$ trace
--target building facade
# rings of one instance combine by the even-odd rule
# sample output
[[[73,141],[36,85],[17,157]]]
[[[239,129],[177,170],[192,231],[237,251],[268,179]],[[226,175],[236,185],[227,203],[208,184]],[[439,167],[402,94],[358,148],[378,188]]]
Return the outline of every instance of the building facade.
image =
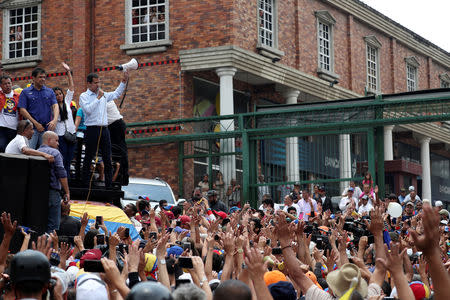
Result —
[[[49,86],[66,86],[65,78],[56,74],[62,71],[60,64],[64,60],[73,67],[77,98],[86,88],[86,75],[94,70],[122,64],[134,56],[141,63],[158,62],[132,72],[125,103],[120,111],[127,123],[144,121],[188,118],[194,116],[224,115],[252,111],[257,105],[305,103],[360,97],[366,94],[388,94],[427,89],[450,87],[450,54],[357,0],[223,0],[219,1],[165,0],[75,0],[60,1],[40,0],[5,0],[0,2],[2,13],[2,69],[16,79],[15,83],[24,87],[33,68],[39,65],[55,76],[46,79]],[[428,123],[385,127],[385,160],[392,161],[387,177],[388,190],[398,193],[401,187],[416,186],[422,197],[435,200],[450,200],[450,131],[447,123]],[[164,178],[177,190],[178,168],[177,156],[178,148],[171,143],[156,146],[142,145],[130,147],[129,152],[131,176]],[[290,180],[298,180],[298,140],[292,138],[289,143],[294,148],[286,149],[286,173]],[[185,192],[193,187],[205,171],[204,162],[199,160],[185,170]],[[99,72],[105,90],[112,90],[119,83],[120,73],[114,70]],[[342,134],[339,144],[343,153],[351,141]],[[345,176],[351,168],[342,168],[340,175]],[[238,176],[234,168],[226,179]],[[161,63],[176,59],[177,63]],[[341,155],[340,160],[351,161]]]

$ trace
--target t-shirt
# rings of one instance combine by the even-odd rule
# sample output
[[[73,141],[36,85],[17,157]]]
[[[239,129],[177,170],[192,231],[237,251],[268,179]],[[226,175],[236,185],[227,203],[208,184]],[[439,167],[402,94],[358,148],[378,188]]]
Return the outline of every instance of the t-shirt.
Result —
[[[25,137],[21,135],[16,135],[16,137],[12,140],[10,142],[7,146],[5,150],[5,153],[14,154],[23,154],[21,150],[25,147],[29,147],[28,139]]]
[[[308,221],[312,211],[311,206],[307,201],[302,198],[298,203],[297,203],[303,213],[303,219],[304,221]],[[311,198],[312,205],[313,203],[313,208],[316,213],[317,210],[317,204],[316,200],[312,199]]]
[[[19,116],[17,105],[18,104],[13,97],[14,95],[14,91],[12,91],[8,94],[4,94],[5,98],[4,103],[2,107],[0,107],[1,111],[0,112],[0,127],[4,127],[15,130],[17,129],[17,127]]]
[[[62,136],[64,135],[66,130],[71,133],[75,133],[75,127],[71,109],[70,110],[70,105],[72,101],[74,93],[74,91],[67,90],[64,101],[63,105],[67,106],[66,107],[67,113],[67,117],[68,117],[65,121],[61,121],[61,115],[59,115],[57,124],[56,125],[55,132],[58,136]]]
[[[85,118],[83,110],[80,108],[79,108],[76,115],[77,117],[81,117],[81,119],[80,123],[78,127],[78,130],[86,130],[86,127],[84,122]]]

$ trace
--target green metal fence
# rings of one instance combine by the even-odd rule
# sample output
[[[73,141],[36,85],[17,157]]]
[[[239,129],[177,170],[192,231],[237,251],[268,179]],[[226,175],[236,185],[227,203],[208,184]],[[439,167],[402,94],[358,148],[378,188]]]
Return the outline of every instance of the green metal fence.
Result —
[[[187,171],[194,174],[192,186],[196,186],[205,173],[210,177],[209,188],[216,188],[224,198],[231,179],[235,179],[240,186],[242,199],[249,200],[255,206],[258,201],[258,190],[267,187],[274,198],[280,201],[277,190],[280,185],[291,185],[298,181],[303,185],[321,184],[326,186],[329,195],[339,195],[342,191],[342,182],[362,180],[363,173],[367,170],[376,175],[376,181],[380,189],[380,193],[384,195],[384,153],[383,126],[387,125],[444,121],[450,120],[450,89],[441,89],[431,91],[364,98],[334,102],[295,106],[282,106],[257,112],[235,115],[147,122],[127,124],[130,129],[152,128],[177,125],[181,129],[169,133],[164,131],[152,132],[136,130],[129,136],[128,143],[138,145],[154,145],[162,143],[176,143],[178,147],[178,187],[180,195],[186,195],[184,175]],[[293,174],[286,157],[292,157],[293,150],[298,152],[297,172]],[[342,173],[343,148],[348,153],[349,167],[347,171]],[[223,174],[224,180],[223,186],[217,178],[219,171]],[[265,176],[265,181],[261,182],[257,179],[260,174]]]

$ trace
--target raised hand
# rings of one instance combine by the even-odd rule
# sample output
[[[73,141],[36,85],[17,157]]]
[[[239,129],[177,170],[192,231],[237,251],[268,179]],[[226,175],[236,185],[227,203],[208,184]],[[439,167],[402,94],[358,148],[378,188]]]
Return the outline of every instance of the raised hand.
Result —
[[[439,248],[439,229],[440,217],[437,211],[435,211],[428,205],[423,205],[423,213],[422,222],[424,230],[421,236],[414,230],[410,230],[410,232],[414,242],[414,245],[426,255],[431,253],[435,250]]]
[[[10,213],[3,212],[1,215],[1,220],[5,233],[5,235],[13,236],[17,227],[17,221],[11,222],[11,217]]]

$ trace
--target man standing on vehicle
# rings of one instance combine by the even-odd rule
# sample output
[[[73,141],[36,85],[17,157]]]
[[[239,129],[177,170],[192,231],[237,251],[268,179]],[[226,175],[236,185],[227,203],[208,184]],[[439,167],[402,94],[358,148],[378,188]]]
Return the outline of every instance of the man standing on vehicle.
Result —
[[[30,147],[34,149],[38,148],[42,142],[42,136],[46,130],[55,130],[59,114],[59,109],[55,94],[52,89],[45,86],[46,74],[45,70],[41,68],[35,68],[32,72],[33,83],[30,87],[26,88],[21,92],[18,105],[21,115],[33,123],[35,130],[30,142]]]
[[[137,232],[140,232],[141,228],[142,230],[142,226],[141,224],[135,217],[138,211],[136,205],[130,203],[126,205],[123,210],[130,220],[135,228],[136,228]]]
[[[123,72],[123,76],[121,82],[114,92],[104,92],[100,86],[100,80],[98,74],[92,73],[87,76],[87,83],[88,89],[80,95],[80,105],[85,115],[86,135],[85,139],[86,147],[84,160],[82,181],[85,186],[89,186],[91,160],[100,152],[104,163],[105,173],[105,187],[111,187],[112,183],[111,143],[110,134],[108,127],[107,114],[107,103],[119,97],[125,89],[126,84],[128,80],[128,72]]]
[[[12,84],[11,79],[8,75],[4,75],[0,77],[0,84],[1,88],[0,95],[0,152],[4,152],[7,145],[16,135],[16,131],[19,119],[19,113],[17,107],[19,100],[19,94],[12,89]]]
[[[70,194],[67,177],[67,173],[64,168],[62,156],[57,148],[59,148],[58,135],[51,131],[46,131],[42,136],[42,145],[38,150],[53,156],[54,158],[54,163],[50,164],[50,182],[48,210],[48,217],[47,232],[49,233],[59,229],[61,216],[61,197],[60,192],[62,187],[65,193],[64,198],[66,202],[70,200]]]

